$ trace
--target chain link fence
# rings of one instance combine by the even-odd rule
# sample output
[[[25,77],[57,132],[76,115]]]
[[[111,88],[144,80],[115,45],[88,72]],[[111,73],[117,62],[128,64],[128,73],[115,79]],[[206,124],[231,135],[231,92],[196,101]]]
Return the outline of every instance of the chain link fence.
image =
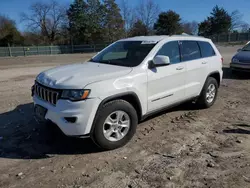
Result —
[[[96,44],[94,45],[67,45],[47,46],[33,46],[13,47],[0,47],[0,57],[10,57],[21,56],[40,55],[52,55],[61,54],[80,53],[92,53],[100,51],[108,45],[109,44]]]
[[[250,41],[250,33],[230,33],[228,34],[214,35],[207,38],[210,38],[213,42],[218,43],[224,43],[239,42],[243,42]]]
[[[10,57],[21,56],[40,55],[53,55],[60,54],[81,53],[92,53],[100,51],[108,45],[109,44],[96,44],[94,45],[67,45],[45,46],[33,46],[11,47],[0,47],[0,57]],[[230,33],[228,34],[214,35],[209,37],[213,42],[218,43],[228,43],[241,42],[243,43],[247,41],[250,41],[250,33]]]

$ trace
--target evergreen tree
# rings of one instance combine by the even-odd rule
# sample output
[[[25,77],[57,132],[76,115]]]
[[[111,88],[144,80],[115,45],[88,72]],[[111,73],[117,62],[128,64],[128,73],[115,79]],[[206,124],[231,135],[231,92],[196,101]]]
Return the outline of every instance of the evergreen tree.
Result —
[[[129,33],[129,35],[133,37],[134,36],[144,36],[148,35],[149,32],[146,25],[140,20],[138,20],[138,21],[134,23]]]
[[[69,28],[70,34],[74,41],[74,43],[82,43],[87,41],[88,34],[87,31],[88,24],[87,24],[89,17],[88,19],[87,10],[87,4],[82,0],[75,0],[70,6],[70,7],[67,12],[69,23]]]
[[[220,34],[229,32],[231,28],[232,23],[230,22],[232,21],[231,17],[228,13],[224,8],[220,8],[217,6],[215,6],[212,11],[210,19],[211,21],[211,33],[214,34]]]
[[[86,34],[88,38],[91,43],[97,43],[103,40],[104,35],[103,31],[105,14],[105,9],[104,5],[101,4],[99,0],[87,0],[87,14],[88,18],[87,23],[87,29]]]
[[[124,22],[120,13],[120,10],[118,6],[115,1],[116,0],[104,0],[105,12],[104,26],[105,30],[105,38],[108,42],[112,42],[117,40],[121,38],[125,35]]]
[[[215,6],[212,11],[211,14],[212,15],[199,24],[199,35],[208,36],[218,34],[229,33],[232,27],[232,18],[224,8],[221,8],[217,6]]]
[[[159,17],[157,21],[154,26],[155,31],[156,29],[156,34],[159,35],[168,35],[177,34],[181,33],[182,29],[180,21],[181,21],[180,15],[175,12],[171,10],[167,11],[169,12],[164,12],[160,13]]]

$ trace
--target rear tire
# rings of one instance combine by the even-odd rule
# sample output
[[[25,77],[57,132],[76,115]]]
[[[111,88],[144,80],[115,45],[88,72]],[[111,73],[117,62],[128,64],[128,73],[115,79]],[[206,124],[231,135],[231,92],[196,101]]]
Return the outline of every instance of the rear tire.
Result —
[[[134,108],[129,102],[122,100],[115,100],[110,102],[109,102],[102,107],[97,113],[96,119],[94,125],[94,129],[92,133],[92,138],[95,143],[100,147],[105,150],[112,150],[123,146],[127,144],[135,134],[138,122],[137,112]]]
[[[201,108],[209,108],[213,105],[216,100],[218,91],[218,83],[216,79],[212,77],[208,77],[206,81],[199,97],[197,102]]]

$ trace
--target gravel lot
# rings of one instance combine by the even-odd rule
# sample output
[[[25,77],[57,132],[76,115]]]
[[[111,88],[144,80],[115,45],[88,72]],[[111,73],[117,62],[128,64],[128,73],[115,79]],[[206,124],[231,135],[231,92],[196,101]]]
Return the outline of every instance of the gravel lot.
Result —
[[[245,187],[250,187],[250,94],[250,77],[246,74],[234,76],[230,74],[228,67],[230,59],[239,47],[218,47],[224,57],[224,79],[219,92],[218,100],[212,108],[205,110],[198,110],[193,105],[185,104],[169,111],[150,118],[140,124],[136,135],[132,141],[124,147],[114,151],[104,152],[99,151],[90,140],[67,138],[55,127],[50,127],[37,123],[33,117],[33,109],[30,94],[30,88],[34,81],[36,75],[43,70],[62,64],[80,62],[89,58],[91,54],[86,55],[81,54],[52,56],[43,56],[4,58],[0,59],[0,187],[37,187],[67,187],[71,188],[90,187],[117,187],[121,188],[130,187],[216,187]]]

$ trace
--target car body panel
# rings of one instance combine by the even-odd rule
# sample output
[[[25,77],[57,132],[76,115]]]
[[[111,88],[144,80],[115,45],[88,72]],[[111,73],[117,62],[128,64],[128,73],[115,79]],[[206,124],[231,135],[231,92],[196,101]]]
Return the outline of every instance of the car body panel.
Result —
[[[125,75],[131,72],[132,68],[128,67],[117,66],[97,63],[89,62],[85,62],[87,63],[81,63],[62,66],[50,69],[39,74],[36,80],[41,84],[46,86],[49,87],[57,89],[83,89],[87,84],[104,80],[112,78],[115,78],[119,76]]]
[[[232,58],[234,58],[238,59],[240,63],[245,63],[250,64],[250,51],[240,51]]]
[[[163,107],[172,105],[188,98],[197,96],[201,91],[204,84],[209,73],[216,71],[220,73],[222,79],[222,72],[221,55],[210,39],[206,39],[202,37],[178,36],[154,36],[152,37],[137,37],[120,40],[133,41],[143,41],[146,43],[155,43],[154,47],[140,64],[134,68],[129,67],[110,65],[91,62],[82,63],[74,65],[68,65],[48,70],[38,75],[36,81],[45,86],[57,89],[89,89],[91,92],[87,99],[83,101],[73,102],[72,101],[59,99],[55,106],[51,105],[47,102],[42,100],[35,95],[33,97],[34,103],[45,107],[48,111],[45,118],[54,121],[66,135],[74,136],[86,134],[90,133],[97,110],[102,101],[112,96],[129,93],[134,93],[138,98],[140,103],[142,116]],[[148,64],[155,56],[161,47],[166,43],[172,41],[179,41],[186,40],[205,41],[210,43],[216,52],[216,56],[208,58],[174,64],[153,69],[148,69]],[[66,116],[77,116],[79,122],[69,124],[62,119]],[[205,64],[202,62],[208,62]]]

